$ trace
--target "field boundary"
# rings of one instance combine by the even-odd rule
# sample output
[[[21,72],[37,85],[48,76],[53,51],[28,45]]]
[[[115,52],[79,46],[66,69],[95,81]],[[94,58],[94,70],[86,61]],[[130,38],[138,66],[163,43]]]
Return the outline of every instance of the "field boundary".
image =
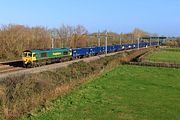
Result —
[[[154,52],[169,51],[175,52],[179,52],[179,50],[173,50],[169,49],[171,50],[164,48],[156,48],[158,49],[153,49],[150,51],[139,57],[137,61],[135,62],[136,61],[132,61],[126,64],[134,65],[147,66],[161,67],[174,68],[180,68],[180,61],[176,60],[178,61],[173,60],[175,61],[171,60],[164,60],[148,59],[147,57],[148,55],[153,53]]]
[[[178,48],[174,47],[176,48],[169,47],[171,48],[162,48],[163,51],[169,51],[176,52],[180,52],[180,47]]]
[[[124,64],[134,65],[145,66],[161,67],[174,68],[180,68],[180,64],[167,63],[163,62],[128,62]]]

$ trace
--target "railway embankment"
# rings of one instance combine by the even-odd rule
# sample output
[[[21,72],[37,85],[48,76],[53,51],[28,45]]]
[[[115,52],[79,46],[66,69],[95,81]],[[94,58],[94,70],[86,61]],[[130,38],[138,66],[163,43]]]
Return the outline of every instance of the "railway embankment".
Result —
[[[31,111],[38,106],[47,109],[46,105],[47,101],[55,97],[66,93],[70,90],[78,86],[84,82],[88,80],[101,74],[102,72],[110,70],[123,62],[127,62],[133,59],[150,51],[153,48],[144,48],[139,50],[135,50],[125,51],[117,53],[114,53],[105,57],[96,56],[91,58],[86,58],[82,60],[77,60],[76,62],[70,61],[70,64],[62,63],[60,68],[56,63],[52,66],[45,66],[42,68],[34,68],[30,70],[28,74],[26,73],[22,73],[17,76],[15,75],[3,78],[0,82],[0,94],[1,112],[2,118],[7,119],[18,119],[22,115],[29,114],[27,115],[32,116]],[[39,70],[38,73],[35,69]]]

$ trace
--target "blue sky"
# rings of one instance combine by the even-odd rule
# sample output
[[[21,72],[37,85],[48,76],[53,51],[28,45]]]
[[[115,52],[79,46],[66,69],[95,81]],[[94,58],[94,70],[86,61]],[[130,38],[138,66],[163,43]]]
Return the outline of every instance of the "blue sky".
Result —
[[[130,32],[135,28],[139,28],[152,33],[157,33],[161,35],[172,36],[180,36],[180,0],[0,0],[0,24],[20,24],[32,26],[40,26],[38,25],[49,27],[49,28],[62,26],[62,24],[75,25],[79,24],[83,25],[87,28],[89,32],[94,32],[100,30],[105,30],[105,29],[116,32],[120,33],[121,32]]]

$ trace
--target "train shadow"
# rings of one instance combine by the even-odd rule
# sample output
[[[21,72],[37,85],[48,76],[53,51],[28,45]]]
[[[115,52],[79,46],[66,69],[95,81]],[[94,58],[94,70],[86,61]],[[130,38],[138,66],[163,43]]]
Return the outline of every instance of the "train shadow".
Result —
[[[14,67],[23,67],[23,61],[11,61],[13,62],[1,63],[4,65],[8,65]]]

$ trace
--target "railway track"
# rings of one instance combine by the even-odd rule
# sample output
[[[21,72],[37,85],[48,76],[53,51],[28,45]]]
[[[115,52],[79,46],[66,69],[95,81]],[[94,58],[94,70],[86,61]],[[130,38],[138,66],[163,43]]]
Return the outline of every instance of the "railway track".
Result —
[[[20,64],[18,67],[17,63],[20,61],[10,61],[12,62],[8,62],[0,63],[0,75],[7,73],[16,72],[17,71],[24,70],[24,69]],[[14,64],[13,65],[13,63],[14,63]]]
[[[52,64],[39,67],[33,68],[23,68],[22,63],[22,61],[12,61],[8,62],[0,63],[0,80],[10,76],[16,76],[24,74],[36,73],[55,69],[65,67],[73,63],[81,61],[88,62],[93,61],[99,59],[103,57],[105,57],[104,53],[103,55],[89,57],[87,58],[78,59],[71,61],[70,61],[59,63]],[[126,51],[133,51],[133,50],[125,50],[125,51],[121,51],[113,53],[106,54],[108,55],[106,56],[111,56],[116,54],[118,53],[122,53]],[[140,48],[143,49],[145,48]],[[133,49],[135,50],[137,49]]]
[[[4,63],[0,63],[0,82],[3,78],[4,79],[11,76],[11,77],[15,76],[19,76],[25,74],[37,73],[49,70],[51,70],[59,68],[65,67],[76,62],[82,61],[87,62],[93,61],[99,59],[103,57],[105,57],[105,55],[98,55],[100,56],[96,56],[80,59],[78,59],[71,61],[64,62],[52,64],[39,67],[31,68],[24,68],[20,66],[18,66],[16,62],[14,63],[10,63],[12,62],[8,63],[8,62]],[[112,53],[107,55],[110,56],[118,53]],[[18,62],[20,62],[19,60]]]

